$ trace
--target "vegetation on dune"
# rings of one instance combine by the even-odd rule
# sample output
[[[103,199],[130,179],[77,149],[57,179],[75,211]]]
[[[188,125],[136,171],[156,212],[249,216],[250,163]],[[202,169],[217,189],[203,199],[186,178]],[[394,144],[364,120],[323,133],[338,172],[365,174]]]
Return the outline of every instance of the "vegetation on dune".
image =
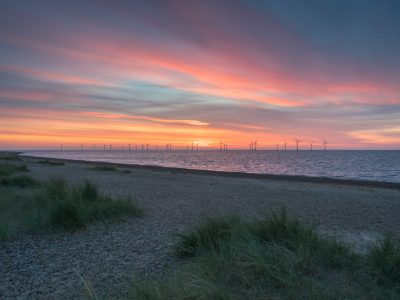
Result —
[[[0,160],[9,161],[23,161],[23,159],[15,153],[0,153]]]
[[[50,166],[64,166],[65,164],[65,163],[57,161],[43,160],[38,161],[39,164]]]
[[[175,274],[164,280],[153,282],[142,280],[135,281],[128,295],[130,299],[400,299],[399,284],[400,273],[399,262],[399,243],[393,239],[387,239],[366,254],[356,254],[347,246],[335,240],[323,238],[317,234],[316,229],[288,216],[283,210],[281,213],[253,222],[245,222],[236,217],[213,219],[187,234],[181,236],[176,248],[177,256],[186,261]]]
[[[114,222],[126,216],[141,216],[144,212],[129,198],[123,198],[113,197],[100,193],[97,186],[88,181],[81,185],[75,186],[68,185],[64,180],[60,179],[51,180],[39,186],[35,185],[30,185],[31,189],[21,189],[21,187],[26,187],[26,182],[30,182],[27,178],[23,179],[11,178],[2,179],[9,183],[6,187],[0,187],[0,240],[4,240],[24,232],[51,230],[59,230],[74,231],[83,228],[94,221]]]
[[[83,185],[75,187],[69,187],[63,180],[53,180],[48,185],[44,194],[37,196],[37,201],[45,201],[52,198],[52,203],[48,206],[48,211],[44,219],[48,225],[54,228],[60,228],[66,230],[74,230],[79,229],[92,222],[103,220],[116,220],[123,216],[141,216],[143,212],[133,202],[130,198],[112,198],[111,196],[103,195],[99,192],[97,187],[87,180]]]
[[[117,168],[113,166],[108,166],[104,165],[102,166],[97,166],[90,168],[89,169],[89,170],[98,171],[118,171],[118,169]]]
[[[20,172],[29,172],[29,170],[26,165],[18,165],[4,164],[0,164],[0,176],[9,176],[15,173]]]
[[[0,241],[4,241],[8,239],[9,237],[9,233],[8,228],[6,224],[0,224]]]
[[[394,287],[400,291],[400,243],[388,234],[380,244],[375,246],[370,252],[371,268],[371,275],[382,285],[389,287]]]
[[[39,185],[40,183],[32,178],[32,177],[25,175],[21,175],[19,176],[11,177],[7,177],[0,179],[0,186],[4,186],[8,187],[10,186],[24,188],[35,186]]]
[[[132,171],[127,169],[123,169],[125,170],[121,170],[120,172],[125,174],[129,174],[133,172]]]

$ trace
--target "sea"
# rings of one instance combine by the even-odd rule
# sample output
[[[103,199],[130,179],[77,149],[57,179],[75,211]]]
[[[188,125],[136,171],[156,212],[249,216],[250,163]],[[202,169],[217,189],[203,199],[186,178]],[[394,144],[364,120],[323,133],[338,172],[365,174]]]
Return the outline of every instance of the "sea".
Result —
[[[348,179],[389,182],[400,183],[400,151],[382,150],[332,150],[322,151],[318,150],[312,151],[284,151],[262,150],[253,151],[237,150],[221,151],[217,150],[189,151],[184,150],[162,151],[158,150],[140,151],[117,150],[49,151],[28,151],[23,154],[39,157],[43,157],[117,163],[168,167],[205,170],[238,172],[264,174],[287,175],[294,175]]]

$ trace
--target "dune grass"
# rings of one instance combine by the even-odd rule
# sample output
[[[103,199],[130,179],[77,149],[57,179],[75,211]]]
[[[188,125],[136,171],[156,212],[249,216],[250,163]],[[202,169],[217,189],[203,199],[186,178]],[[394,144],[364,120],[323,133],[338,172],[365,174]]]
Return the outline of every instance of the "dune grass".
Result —
[[[120,173],[127,174],[133,173],[132,172],[132,171],[128,169],[123,169],[125,170],[121,170]]]
[[[0,152],[0,160],[7,161],[23,161],[23,160],[17,153],[5,152]]]
[[[0,179],[0,186],[11,187],[9,186],[24,188],[36,186],[40,184],[40,183],[31,177],[27,175],[19,175],[21,176],[7,177]]]
[[[111,172],[109,171],[113,172],[118,171],[118,168],[117,168],[113,166],[109,166],[103,165],[105,166],[97,166],[90,168],[89,169],[89,170],[98,171],[106,171]]]
[[[99,193],[98,188],[87,180],[82,186],[70,187],[62,180],[54,180],[49,183],[44,194],[38,196],[37,201],[47,201],[52,198],[52,203],[47,205],[48,211],[44,218],[49,227],[58,228],[66,230],[76,230],[85,227],[86,225],[95,221],[111,221],[119,219],[124,216],[141,216],[143,212],[136,205],[130,198],[115,198]]]
[[[236,217],[229,217],[214,219],[182,236],[176,247],[176,255],[185,262],[176,272],[166,279],[157,281],[136,280],[126,298],[135,299],[399,299],[399,244],[393,239],[386,240],[364,255],[355,253],[347,246],[335,240],[324,238],[318,235],[316,229],[287,216],[285,211],[254,222],[245,222]]]
[[[371,251],[369,255],[371,263],[371,275],[376,279],[378,283],[384,286],[390,287],[394,287],[400,291],[400,243],[393,238],[392,236],[388,235],[380,244],[375,246]]]
[[[38,160],[38,164],[40,164],[50,166],[64,166],[65,164],[65,163],[57,161],[44,160],[40,160],[39,162]]]
[[[61,179],[55,179],[44,183],[40,186],[30,186],[30,189],[23,189],[18,185],[10,185],[6,187],[2,187],[0,191],[0,239],[4,240],[8,238],[15,237],[24,232],[35,232],[52,230],[61,231],[75,231],[81,229],[94,222],[114,222],[128,216],[134,216],[138,217],[142,216],[143,212],[130,198],[120,198],[102,194],[95,185],[88,181],[81,185],[71,186]]]
[[[0,164],[0,176],[9,176],[15,173],[22,172],[29,172],[29,170],[26,165],[22,164],[21,165],[5,164]]]
[[[8,227],[4,224],[0,224],[0,242],[9,239],[9,232]]]

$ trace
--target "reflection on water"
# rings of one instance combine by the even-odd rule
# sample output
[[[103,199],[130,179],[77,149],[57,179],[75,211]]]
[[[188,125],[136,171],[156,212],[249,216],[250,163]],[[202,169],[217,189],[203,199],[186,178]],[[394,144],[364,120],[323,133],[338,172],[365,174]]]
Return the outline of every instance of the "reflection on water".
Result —
[[[337,151],[331,150],[329,151],[223,151],[120,151],[33,151],[25,154],[36,156],[109,162],[132,164],[149,165],[208,170],[244,172],[251,173],[320,176],[336,178],[357,179],[377,181],[400,182],[400,151]]]

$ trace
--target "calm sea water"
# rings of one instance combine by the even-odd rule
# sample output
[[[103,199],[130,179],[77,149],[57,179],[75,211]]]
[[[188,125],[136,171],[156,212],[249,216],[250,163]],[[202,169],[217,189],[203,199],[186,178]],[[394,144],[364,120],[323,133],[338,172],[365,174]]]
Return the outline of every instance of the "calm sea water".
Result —
[[[325,151],[237,151],[212,151],[207,151],[90,151],[32,151],[24,153],[32,156],[84,160],[92,161],[147,165],[207,170],[244,172],[248,173],[271,174],[300,175],[349,179],[355,179],[392,182],[400,182],[400,151],[337,151],[333,150]]]

